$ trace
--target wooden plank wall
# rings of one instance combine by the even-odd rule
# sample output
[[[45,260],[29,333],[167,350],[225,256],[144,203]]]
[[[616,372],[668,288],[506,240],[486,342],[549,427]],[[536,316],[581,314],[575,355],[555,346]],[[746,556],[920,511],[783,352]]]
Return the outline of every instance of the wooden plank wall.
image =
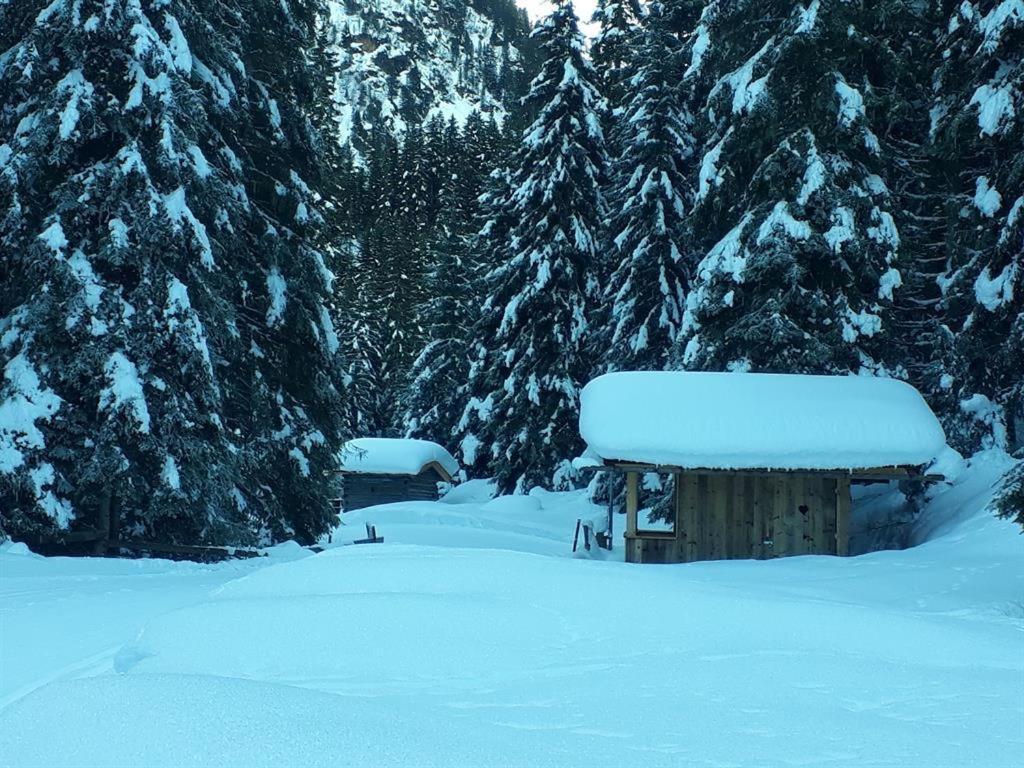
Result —
[[[842,477],[838,482],[836,497],[836,530],[834,538],[836,543],[837,553],[842,556],[848,555],[849,533],[849,518],[851,501],[850,488],[850,480]]]
[[[682,474],[677,477],[675,502],[676,522],[675,541],[640,537],[626,547],[630,562],[685,562],[720,559],[762,559],[803,554],[845,554],[844,526],[848,524],[849,479],[793,473],[780,473],[776,475]]]
[[[343,477],[343,511],[350,511],[379,504],[417,500],[429,501],[438,499],[437,484],[439,479],[434,472],[425,472],[416,476],[376,475],[365,475],[351,474]]]

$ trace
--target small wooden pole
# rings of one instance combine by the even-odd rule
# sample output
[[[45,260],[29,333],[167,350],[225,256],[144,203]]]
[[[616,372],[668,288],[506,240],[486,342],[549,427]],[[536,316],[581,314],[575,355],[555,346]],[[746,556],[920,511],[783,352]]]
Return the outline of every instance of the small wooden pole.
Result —
[[[838,478],[836,485],[836,552],[838,556],[847,556],[849,552],[849,519],[851,502],[850,481],[848,477]]]
[[[637,531],[638,509],[638,473],[634,471],[630,471],[626,473],[626,529],[625,533],[627,537],[635,536]]]

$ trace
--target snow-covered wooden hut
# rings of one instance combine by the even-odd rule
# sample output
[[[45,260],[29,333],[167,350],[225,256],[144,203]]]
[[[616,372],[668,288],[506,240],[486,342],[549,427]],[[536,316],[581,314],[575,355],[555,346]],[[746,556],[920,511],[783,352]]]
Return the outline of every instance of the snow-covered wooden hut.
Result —
[[[448,451],[434,442],[415,439],[361,438],[348,441],[341,452],[339,471],[342,477],[342,494],[339,505],[343,512],[374,505],[411,500],[436,500],[439,495],[439,484],[452,482],[459,469],[458,463]]]
[[[848,554],[851,483],[923,478],[922,467],[938,455],[946,443],[942,427],[915,388],[897,380],[867,377],[725,373],[627,372],[604,375],[590,382],[581,393],[580,432],[588,447],[576,466],[626,475],[626,561],[641,563],[671,563],[713,559],[766,558],[802,554]],[[655,531],[640,510],[641,481],[651,473],[673,477],[674,523]]]

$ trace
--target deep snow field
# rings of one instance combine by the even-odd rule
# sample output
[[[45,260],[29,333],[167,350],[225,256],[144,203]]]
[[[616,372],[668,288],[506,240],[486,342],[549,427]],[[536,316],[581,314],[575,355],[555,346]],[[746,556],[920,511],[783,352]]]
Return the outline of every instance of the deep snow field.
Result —
[[[571,538],[576,517],[600,517],[581,492],[488,500],[485,483],[467,483],[441,502],[396,504],[351,513],[321,555],[284,544],[265,558],[210,566],[154,560],[40,558],[10,543],[0,547],[0,766],[587,766],[908,766],[925,768],[1021,766],[1024,755],[1024,536],[983,509],[1006,457],[991,453],[976,460],[953,487],[939,490],[913,531],[918,547],[841,559],[826,556],[649,567],[623,564],[621,544],[604,559],[571,557]],[[364,521],[377,523],[384,545],[341,546],[361,534]]]

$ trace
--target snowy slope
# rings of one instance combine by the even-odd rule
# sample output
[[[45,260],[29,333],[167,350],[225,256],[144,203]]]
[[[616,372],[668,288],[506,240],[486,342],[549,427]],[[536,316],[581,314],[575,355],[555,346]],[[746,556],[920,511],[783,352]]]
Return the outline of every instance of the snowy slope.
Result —
[[[141,605],[115,563],[34,559],[0,554],[1,696],[0,729],[6,736],[0,766],[95,765],[711,766],[1014,766],[1024,748],[1021,647],[1024,537],[982,510],[1004,459],[990,455],[932,501],[921,547],[854,558],[804,557],[762,562],[721,562],[662,567],[571,559],[565,534],[561,553],[547,547],[586,500],[549,495],[492,500],[479,484],[447,502],[368,509],[387,539],[384,545],[341,547],[292,561],[207,567],[161,563],[136,564],[139,580],[150,580],[156,606]],[[30,650],[60,630],[34,616],[58,609],[77,629],[57,675],[53,658]],[[93,636],[99,644],[121,643],[112,659],[74,671],[65,664],[77,646],[85,657]],[[435,540],[393,544],[387,537],[410,522],[448,532],[448,541]],[[55,680],[26,695],[12,693],[8,678],[15,667],[23,678]],[[109,613],[95,616],[85,594],[105,594]],[[505,534],[518,523],[520,551],[509,551]],[[475,549],[462,546],[475,518]],[[210,592],[201,600],[190,590],[205,581]],[[489,530],[495,546],[482,546]]]
[[[359,147],[360,140],[385,130],[400,136],[409,125],[428,120],[435,115],[463,122],[474,110],[503,120],[507,102],[519,96],[523,56],[520,48],[528,31],[521,26],[513,30],[466,3],[437,0],[379,0],[373,3],[331,0],[331,18],[337,34],[337,56],[342,71],[334,92],[339,111],[339,141]]]
[[[112,660],[119,647],[151,617],[204,599],[210,590],[258,566],[244,561],[214,567],[158,560],[140,561],[81,558],[46,558],[24,553],[23,545],[0,544],[0,708],[51,681],[112,670]]]

